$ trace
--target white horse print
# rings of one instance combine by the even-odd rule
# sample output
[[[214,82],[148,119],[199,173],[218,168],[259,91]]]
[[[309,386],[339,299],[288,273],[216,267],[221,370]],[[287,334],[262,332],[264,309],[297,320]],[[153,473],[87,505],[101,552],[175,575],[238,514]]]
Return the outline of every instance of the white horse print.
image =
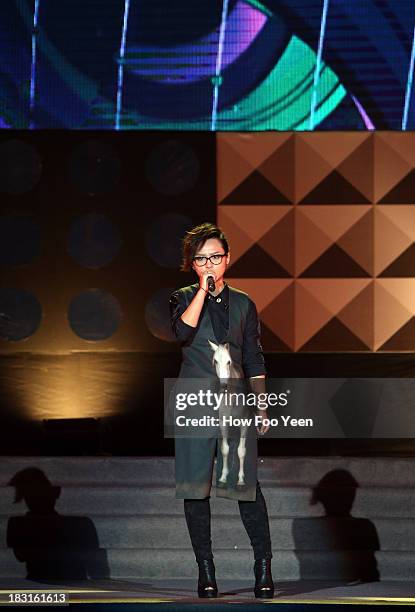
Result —
[[[240,372],[234,365],[231,358],[229,347],[229,343],[221,344],[216,344],[208,340],[213,353],[212,362],[220,382],[221,390],[232,384],[232,379],[237,379],[241,378]],[[227,480],[229,472],[229,452],[228,433],[229,425],[223,423],[223,416],[229,417],[232,413],[232,404],[222,400],[219,407],[219,413],[221,436],[221,451],[223,459],[222,473],[218,481],[218,487],[225,488],[227,484]],[[248,426],[244,424],[240,424],[240,437],[237,451],[239,460],[239,467],[237,488],[241,488],[246,487],[244,469],[244,462],[246,454],[246,437]]]

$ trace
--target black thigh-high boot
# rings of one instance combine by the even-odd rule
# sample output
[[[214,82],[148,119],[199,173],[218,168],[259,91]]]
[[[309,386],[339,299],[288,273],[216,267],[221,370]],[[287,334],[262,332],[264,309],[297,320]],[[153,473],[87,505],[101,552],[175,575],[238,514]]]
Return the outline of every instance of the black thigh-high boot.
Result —
[[[209,497],[202,499],[184,499],[184,509],[186,521],[192,545],[195,555],[197,561],[205,559],[213,559],[211,536],[211,521],[210,498]]]
[[[215,569],[213,559],[211,536],[211,519],[210,502],[209,497],[202,499],[184,499],[184,506],[185,516],[193,549],[199,569],[198,592],[199,597],[208,598],[217,597],[218,592],[215,575]]]
[[[238,501],[241,518],[252,545],[254,553],[255,563],[254,567],[255,581],[255,596],[262,598],[272,598],[274,594],[274,585],[271,572],[271,564],[272,554],[268,515],[265,501],[258,481],[257,483],[255,501]]]
[[[241,518],[252,545],[255,560],[272,558],[271,543],[269,526],[269,522],[266,504],[258,481],[256,489],[256,501],[238,501]]]

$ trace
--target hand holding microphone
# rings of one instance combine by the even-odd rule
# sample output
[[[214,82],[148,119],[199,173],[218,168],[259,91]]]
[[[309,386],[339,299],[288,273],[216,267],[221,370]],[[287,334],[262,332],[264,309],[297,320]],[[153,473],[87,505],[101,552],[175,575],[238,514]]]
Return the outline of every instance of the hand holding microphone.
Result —
[[[207,278],[208,289],[210,292],[214,292],[215,290],[215,280],[213,276],[211,275],[210,274]]]
[[[203,274],[200,279],[200,287],[206,292],[214,292],[215,290],[215,275],[209,270],[205,270]]]

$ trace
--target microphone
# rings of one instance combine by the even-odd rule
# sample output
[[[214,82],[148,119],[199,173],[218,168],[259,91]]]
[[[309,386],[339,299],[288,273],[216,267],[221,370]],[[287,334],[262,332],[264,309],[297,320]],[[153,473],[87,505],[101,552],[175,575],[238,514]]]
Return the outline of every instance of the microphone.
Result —
[[[215,281],[213,276],[208,276],[207,280],[208,288],[208,289],[210,292],[214,292],[215,290]]]

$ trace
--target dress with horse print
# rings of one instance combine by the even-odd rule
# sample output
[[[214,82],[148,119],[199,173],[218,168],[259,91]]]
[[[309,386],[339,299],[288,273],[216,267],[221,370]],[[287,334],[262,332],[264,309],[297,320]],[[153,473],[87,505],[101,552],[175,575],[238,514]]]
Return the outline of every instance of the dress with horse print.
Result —
[[[177,340],[181,342],[182,360],[178,379],[215,379],[216,388],[230,392],[251,377],[265,374],[264,358],[260,341],[260,329],[255,304],[247,294],[226,284],[221,293],[206,299],[196,329],[188,325],[179,318],[192,300],[198,288],[198,283],[175,291],[170,299],[171,322]],[[220,433],[209,437],[179,437],[175,438],[176,498],[202,499],[210,495],[215,454],[217,450],[216,475],[216,496],[249,501],[255,501],[257,478],[257,441],[255,427],[238,426],[232,433],[221,417],[235,415],[234,405],[221,401],[219,408]],[[243,417],[247,415],[238,403],[236,415]]]

